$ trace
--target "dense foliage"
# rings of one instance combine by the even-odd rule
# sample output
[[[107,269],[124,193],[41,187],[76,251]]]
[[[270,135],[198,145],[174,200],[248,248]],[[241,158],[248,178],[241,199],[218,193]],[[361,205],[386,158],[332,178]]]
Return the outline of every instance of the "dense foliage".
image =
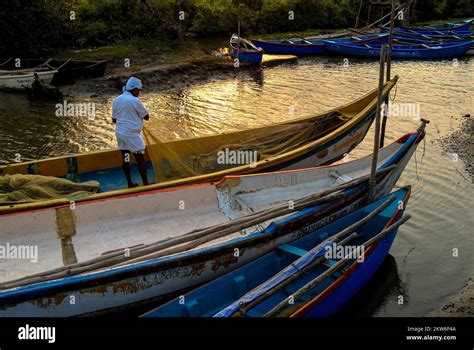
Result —
[[[341,28],[354,25],[361,0],[34,0],[1,0],[0,5],[0,27],[3,37],[0,43],[0,57],[14,55],[41,55],[53,50],[101,45],[123,39],[139,38],[167,38],[181,39],[188,33],[205,36],[236,31],[238,19],[243,33],[264,33],[298,31],[310,28]],[[412,20],[428,20],[452,17],[468,17],[474,15],[474,0],[416,0],[411,11]],[[360,19],[367,20],[368,0],[363,0]],[[380,15],[380,9],[372,10],[372,21]],[[179,16],[184,14],[184,19],[180,20]]]

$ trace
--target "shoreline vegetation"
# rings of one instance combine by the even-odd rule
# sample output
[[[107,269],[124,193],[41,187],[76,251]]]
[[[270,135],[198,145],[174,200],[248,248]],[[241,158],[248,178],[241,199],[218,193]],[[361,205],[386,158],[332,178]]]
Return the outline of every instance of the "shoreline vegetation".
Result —
[[[0,57],[51,57],[68,50],[83,52],[95,47],[98,55],[102,53],[133,54],[136,49],[144,53],[165,53],[187,45],[196,38],[205,39],[222,36],[229,37],[232,32],[236,32],[240,21],[241,35],[245,37],[285,37],[290,33],[312,35],[355,26],[357,17],[359,28],[374,22],[389,11],[388,7],[375,7],[370,11],[369,0],[127,0],[59,0],[55,1],[45,0],[8,0],[8,6],[0,7],[0,28],[4,36],[0,46]],[[474,4],[469,0],[422,0],[411,5],[409,17],[411,23],[423,23],[445,21],[472,16],[474,12]],[[146,41],[158,43],[154,46],[146,45]]]

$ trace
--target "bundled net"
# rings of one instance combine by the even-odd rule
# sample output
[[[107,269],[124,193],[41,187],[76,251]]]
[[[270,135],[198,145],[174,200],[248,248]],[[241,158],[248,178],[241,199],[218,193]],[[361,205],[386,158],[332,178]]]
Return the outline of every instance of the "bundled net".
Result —
[[[69,198],[87,196],[91,195],[99,191],[100,185],[97,181],[90,181],[82,183],[75,183],[65,179],[47,176],[33,175],[14,174],[8,175],[0,176],[0,205],[15,204],[69,197]]]
[[[282,125],[276,125],[228,134],[168,142],[163,141],[152,131],[146,128],[143,129],[147,147],[147,152],[154,168],[156,180],[160,182],[212,173],[232,168],[241,165],[255,163],[290,151],[310,142],[335,129],[345,120],[340,114],[336,113],[319,118],[314,122],[305,122]]]

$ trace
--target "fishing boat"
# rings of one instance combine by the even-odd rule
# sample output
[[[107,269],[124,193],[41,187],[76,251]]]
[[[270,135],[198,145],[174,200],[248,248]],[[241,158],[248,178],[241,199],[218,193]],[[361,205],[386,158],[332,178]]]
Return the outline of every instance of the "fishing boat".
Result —
[[[5,60],[0,60],[0,71],[5,70],[27,70],[40,71],[45,69],[58,71],[51,82],[52,85],[58,85],[68,83],[78,79],[102,77],[105,73],[107,61],[103,60],[99,61],[91,61],[67,59],[49,59],[47,60],[39,58],[23,58],[18,61],[14,58],[10,58]]]
[[[84,314],[95,314],[168,299],[178,292],[203,283],[233,270],[267,253],[277,245],[286,243],[310,233],[328,223],[363,206],[367,198],[367,187],[372,157],[368,156],[357,160],[324,167],[251,175],[227,177],[217,183],[193,185],[77,204],[74,208],[63,206],[6,215],[1,218],[0,235],[12,246],[26,244],[37,247],[40,258],[34,264],[27,260],[6,260],[7,265],[1,266],[7,272],[0,277],[0,316],[70,316]],[[380,150],[375,190],[376,198],[386,195],[392,189],[424,136],[424,121],[418,131],[404,136],[395,142]],[[77,301],[73,306],[69,301],[70,297]]]
[[[316,39],[300,38],[298,39],[272,40],[251,40],[254,45],[263,49],[265,53],[269,54],[284,55],[294,55],[298,56],[307,55],[317,55],[326,53],[324,39]],[[386,37],[388,34],[373,34],[359,37],[355,36],[351,36],[337,37],[331,40],[339,42],[368,42],[375,39]]]
[[[422,59],[438,59],[458,57],[463,56],[470,48],[474,41],[464,41],[462,42],[451,42],[435,44],[408,44],[404,45],[396,44],[392,46],[392,57],[395,58]],[[326,45],[326,49],[330,52],[341,55],[348,55],[362,57],[380,57],[380,52],[381,42],[374,42],[365,44],[355,43],[345,43],[333,41],[325,41]]]
[[[277,40],[252,40],[252,43],[256,46],[262,49],[266,54],[287,55],[295,55],[299,56],[306,55],[317,55],[322,54],[326,52],[324,43],[320,40],[314,40],[310,41],[304,38],[299,39],[295,39]]]
[[[407,31],[397,27],[394,31],[394,36],[408,37],[412,37],[416,38],[425,39],[429,41],[435,40],[442,41],[447,41],[468,40],[472,39],[473,34],[469,31],[463,32],[452,32],[442,33],[444,32],[438,33],[435,32],[431,33],[425,33],[413,31],[411,30]]]
[[[396,44],[429,44],[436,45],[445,42],[455,42],[459,43],[466,42],[470,40],[474,40],[473,33],[469,31],[467,32],[445,33],[437,34],[439,33],[429,34],[429,35],[412,31],[405,31],[399,28],[395,28],[393,36],[393,42]],[[358,29],[348,29],[351,31],[361,35],[369,35],[369,33],[362,31]],[[474,55],[474,43],[465,53],[465,55]],[[388,43],[388,37],[379,38],[380,41]]]
[[[76,182],[95,180],[100,183],[100,192],[87,197],[61,198],[22,203],[11,203],[0,205],[0,214],[36,209],[58,205],[68,205],[72,199],[76,203],[139,193],[173,187],[220,180],[227,175],[247,174],[268,171],[300,169],[320,165],[329,164],[342,158],[363,140],[374,118],[377,100],[377,90],[373,90],[355,101],[327,112],[308,117],[288,121],[270,126],[223,134],[165,142],[148,146],[148,153],[155,147],[159,150],[166,149],[180,156],[182,161],[188,161],[189,167],[201,173],[194,175],[175,173],[167,159],[163,159],[156,167],[165,172],[166,180],[155,184],[128,189],[122,169],[122,157],[119,150],[108,150],[89,153],[65,156],[20,163],[14,163],[0,167],[0,175],[31,174],[71,179]],[[210,156],[226,151],[246,151],[245,147],[250,150],[258,150],[256,158],[253,162],[243,162],[236,164],[218,162]],[[383,96],[387,96],[397,81],[396,77],[384,85]],[[151,162],[146,154],[150,180],[157,181]],[[136,166],[132,163],[132,175],[137,171]]]
[[[53,79],[54,76],[57,72],[57,70],[47,70],[49,71],[28,72],[20,71],[4,72],[0,73],[0,90],[11,91],[25,91],[25,89],[31,89],[34,82],[36,78],[41,84],[49,85]]]
[[[410,195],[410,187],[397,191],[310,234],[286,244],[281,244],[265,255],[235,270],[142,315],[146,317],[233,317],[304,316],[332,316],[364,286],[379,267],[386,256],[396,235],[399,223]],[[347,248],[355,248],[353,252],[344,253]],[[287,302],[291,296],[293,302]]]
[[[261,65],[263,56],[263,50],[257,47],[252,43],[246,39],[240,37],[236,34],[233,34],[230,40],[231,54],[234,59],[238,59],[239,61],[248,63],[254,65]]]
[[[401,26],[401,28],[406,30],[410,30],[422,33],[429,32],[456,32],[469,31],[471,25],[473,20],[469,18],[469,20],[460,21],[455,23],[449,23],[438,25],[433,25],[419,26],[411,27]],[[385,26],[384,28],[386,31],[387,29]]]

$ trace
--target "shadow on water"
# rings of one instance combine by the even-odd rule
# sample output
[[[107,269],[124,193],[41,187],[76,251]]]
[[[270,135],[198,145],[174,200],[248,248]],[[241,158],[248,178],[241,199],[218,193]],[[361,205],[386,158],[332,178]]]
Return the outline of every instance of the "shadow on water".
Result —
[[[406,294],[404,286],[400,278],[395,258],[389,254],[383,262],[379,269],[364,287],[344,307],[335,317],[372,317],[380,308],[384,306],[391,297],[397,298],[400,294],[406,300]]]

